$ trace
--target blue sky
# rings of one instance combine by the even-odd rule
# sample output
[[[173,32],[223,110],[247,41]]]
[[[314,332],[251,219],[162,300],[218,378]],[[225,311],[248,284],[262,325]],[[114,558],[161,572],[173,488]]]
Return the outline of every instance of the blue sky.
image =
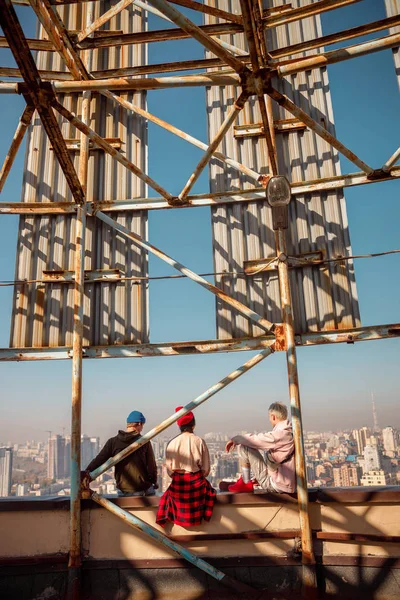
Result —
[[[170,414],[177,405],[186,403],[249,358],[249,353],[154,359],[84,361],[83,431],[104,439],[122,426],[128,413],[136,408],[145,412],[150,428]],[[323,430],[372,424],[371,391],[375,394],[379,423],[400,426],[399,395],[399,361],[400,340],[299,349],[298,353],[304,428]],[[334,65],[328,68],[338,138],[370,165],[380,167],[400,144],[399,95],[391,50]],[[61,432],[70,423],[71,362],[0,363],[1,397],[0,440],[4,442],[46,438],[45,429]],[[281,353],[269,358],[197,410],[198,432],[227,431],[267,427],[267,406],[274,401],[288,401],[285,356]],[[215,338],[214,297],[192,282],[183,279],[150,283],[150,325],[152,342]],[[398,228],[400,218],[399,183],[395,181],[345,190],[353,253],[357,254],[390,250],[400,247]],[[212,270],[210,211],[205,209],[154,211],[149,212],[149,240],[199,273]],[[398,322],[400,310],[399,254],[382,258],[356,261],[356,277],[363,325]],[[201,156],[201,151],[150,124],[149,174],[172,193],[178,193]],[[148,94],[149,111],[203,140],[207,141],[204,88],[182,90],[157,90]],[[384,0],[364,0],[352,6],[327,13],[321,18],[325,34],[385,17]],[[0,216],[0,280],[13,279],[18,217]],[[203,56],[202,47],[193,41],[149,44],[149,62],[154,63]],[[6,153],[24,104],[20,97],[0,96],[0,110],[3,117],[0,144],[0,161]],[[0,287],[0,347],[8,346],[12,289]],[[2,195],[2,201],[20,201],[23,155],[21,151]],[[19,13],[26,35],[34,37],[34,24],[30,8],[19,8]],[[150,258],[151,276],[172,273],[166,264]],[[194,192],[208,192],[207,173],[196,184]],[[7,50],[1,49],[1,65],[14,65]],[[341,157],[342,173],[353,172],[357,168]],[[166,28],[166,22],[151,18],[150,28]]]

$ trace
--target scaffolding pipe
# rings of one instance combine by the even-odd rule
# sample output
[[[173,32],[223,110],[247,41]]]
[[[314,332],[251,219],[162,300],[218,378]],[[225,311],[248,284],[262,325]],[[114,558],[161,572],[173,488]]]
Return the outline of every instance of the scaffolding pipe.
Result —
[[[367,174],[372,174],[374,170],[360,159],[351,151],[324,128],[293,102],[285,95],[280,93],[277,89],[272,88],[268,93],[271,97],[274,100],[294,116],[299,119],[323,139],[335,148],[349,160],[355,164]]]
[[[217,132],[214,138],[208,147],[205,153],[201,159],[179,195],[179,200],[185,201],[190,191],[214,153],[233,124],[246,103],[248,96],[247,94],[242,92]]]
[[[165,535],[149,524],[143,521],[133,514],[126,511],[121,508],[107,499],[92,491],[91,497],[94,501],[121,519],[132,528],[138,529],[145,534],[171,550],[224,585],[233,590],[242,597],[251,598],[259,598],[262,593],[233,578],[214,567]]]
[[[95,479],[129,455],[158,435],[183,416],[195,409],[207,400],[223,389],[270,355],[275,351],[274,345],[266,348],[252,358],[220,381],[209,388],[195,399],[173,414],[165,420],[122,451],[106,461],[105,463],[90,473],[91,480]]]
[[[289,270],[287,260],[278,260],[278,268],[279,284],[282,312],[282,319],[284,327],[287,352],[287,365],[291,411],[295,450],[295,459],[297,483],[297,492],[301,533],[304,595],[307,596],[307,590],[315,589],[315,561],[312,544],[312,534],[310,522],[304,447],[302,420],[295,339],[292,302],[289,278]],[[275,233],[277,255],[285,257],[287,253],[285,230],[280,229]]]
[[[385,37],[340,49],[319,54],[306,58],[296,60],[282,66],[276,65],[277,72],[280,77],[284,77],[309,70],[325,67],[330,64],[333,64],[355,58],[360,57],[388,49],[396,47],[400,45],[400,34],[394,34]]]
[[[32,119],[35,109],[33,105],[27,105],[24,110],[21,116],[11,144],[0,173],[0,193],[1,193],[13,164],[18,151],[28,127]]]
[[[120,1],[99,17],[95,21],[78,33],[76,40],[78,43],[89,37],[89,36],[112,18],[119,14],[124,9],[131,5],[135,5],[171,23],[171,20],[153,7],[139,0],[120,0]]]
[[[231,306],[240,313],[251,320],[268,333],[274,330],[275,325],[239,301],[233,298],[220,289],[179,262],[169,256],[159,249],[143,239],[137,234],[128,230],[128,229],[100,211],[97,211],[94,207],[93,215],[98,217],[102,221],[118,231],[139,246],[150,252],[215,295],[223,301]]]
[[[77,207],[76,219],[75,248],[74,314],[72,354],[72,400],[71,423],[71,457],[70,496],[70,544],[67,600],[79,600],[81,583],[81,494],[80,490],[81,486],[80,476],[81,466],[81,434],[83,335],[84,307],[86,230],[88,169],[89,157],[89,138],[81,132],[80,137],[79,168],[78,175],[84,193],[85,201],[82,205]],[[84,91],[82,97],[82,122],[86,124],[90,123],[91,91]],[[94,5],[91,1],[86,8],[86,24],[92,23],[94,14]],[[88,64],[88,69],[92,67],[93,52],[87,50],[84,54]],[[77,72],[82,64],[80,58],[78,64],[74,65],[73,72]],[[75,54],[71,52],[72,62]],[[60,52],[65,60],[64,53]]]
[[[218,57],[225,61],[233,70],[240,74],[241,74],[248,70],[245,64],[231,53],[223,48],[201,29],[165,0],[150,0],[150,3],[168,17],[180,28],[201,44],[207,49]]]
[[[118,103],[122,106],[145,118],[180,138],[197,147],[207,152],[208,147],[207,144],[152,114],[128,101],[124,98],[103,90],[101,93],[108,98]],[[215,150],[213,153],[214,157],[223,162],[245,174],[247,176],[255,181],[259,181],[261,175],[255,171],[233,159],[228,157],[222,153]]]
[[[400,146],[395,152],[382,167],[382,171],[386,172],[390,172],[391,168],[393,167],[400,158]]]
[[[81,92],[86,89],[94,91],[111,90],[142,90],[165,89],[180,87],[200,87],[228,85],[240,86],[240,77],[234,73],[229,73],[225,74],[222,70],[220,73],[210,73],[198,75],[172,76],[153,78],[132,79],[126,78],[116,78],[80,81],[56,81],[51,84],[56,93],[64,93]],[[18,93],[17,84],[12,83],[10,84],[1,84],[0,91],[4,90],[4,93]]]
[[[172,200],[172,195],[168,192],[142,171],[142,170],[129,160],[104,139],[95,132],[86,124],[58,102],[57,100],[53,100],[52,105],[60,114],[96,145],[104,150],[135,175],[151,187],[168,201]]]

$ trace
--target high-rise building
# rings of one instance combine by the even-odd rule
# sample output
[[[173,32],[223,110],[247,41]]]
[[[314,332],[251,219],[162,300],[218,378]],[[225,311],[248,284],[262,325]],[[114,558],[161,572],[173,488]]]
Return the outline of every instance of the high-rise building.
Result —
[[[361,481],[361,486],[384,486],[389,484],[389,477],[385,474],[383,470],[373,470],[363,474]]]
[[[64,439],[64,476],[65,478],[69,478],[71,473],[71,440],[70,436],[66,436]]]
[[[0,497],[7,497],[11,495],[12,474],[12,470],[13,450],[11,447],[2,447],[0,450]]]
[[[333,467],[334,487],[347,487],[356,486],[360,485],[361,473],[360,467],[346,463],[334,468]]]
[[[383,444],[386,456],[393,457],[396,455],[397,447],[397,433],[392,426],[388,426],[384,428],[383,427],[382,432]]]
[[[357,430],[353,430],[353,436],[357,444],[357,451],[358,455],[362,455],[364,451],[364,449],[367,444],[367,439],[370,437],[371,433],[369,428],[364,426],[360,429]]]
[[[379,471],[382,467],[382,463],[380,451],[379,446],[367,444],[364,449],[364,465],[363,472],[367,473],[371,471]]]
[[[54,435],[48,439],[48,479],[57,479],[65,477],[65,439],[60,435]]]
[[[81,464],[83,469],[98,455],[99,449],[100,444],[99,437],[90,437],[84,433],[81,438]]]

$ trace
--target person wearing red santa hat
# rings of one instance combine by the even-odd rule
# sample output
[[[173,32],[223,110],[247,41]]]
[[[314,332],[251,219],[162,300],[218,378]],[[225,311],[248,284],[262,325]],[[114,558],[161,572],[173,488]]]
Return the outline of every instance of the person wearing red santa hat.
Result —
[[[166,451],[166,463],[167,471],[172,480],[170,485],[161,498],[157,514],[156,521],[159,525],[163,526],[169,521],[184,527],[188,527],[200,525],[203,519],[208,522],[211,517],[216,496],[216,492],[206,478],[210,471],[210,460],[208,448],[204,440],[194,434],[195,418],[192,412],[188,412],[176,421],[180,429],[180,433],[168,443]],[[176,413],[184,407],[180,406],[176,408]]]

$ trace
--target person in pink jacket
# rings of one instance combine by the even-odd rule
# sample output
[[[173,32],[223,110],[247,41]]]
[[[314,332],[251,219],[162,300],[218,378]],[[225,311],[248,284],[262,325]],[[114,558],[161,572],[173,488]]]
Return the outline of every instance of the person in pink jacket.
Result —
[[[228,487],[228,491],[236,493],[253,492],[256,484],[265,490],[280,493],[294,493],[296,486],[294,447],[292,425],[287,419],[288,414],[287,407],[280,403],[273,403],[269,408],[269,419],[273,427],[272,431],[258,434],[237,435],[226,443],[226,451],[229,452],[237,446],[241,465],[242,475],[236,483]],[[253,474],[255,479],[251,479],[250,470]],[[263,457],[261,451],[266,451]]]

